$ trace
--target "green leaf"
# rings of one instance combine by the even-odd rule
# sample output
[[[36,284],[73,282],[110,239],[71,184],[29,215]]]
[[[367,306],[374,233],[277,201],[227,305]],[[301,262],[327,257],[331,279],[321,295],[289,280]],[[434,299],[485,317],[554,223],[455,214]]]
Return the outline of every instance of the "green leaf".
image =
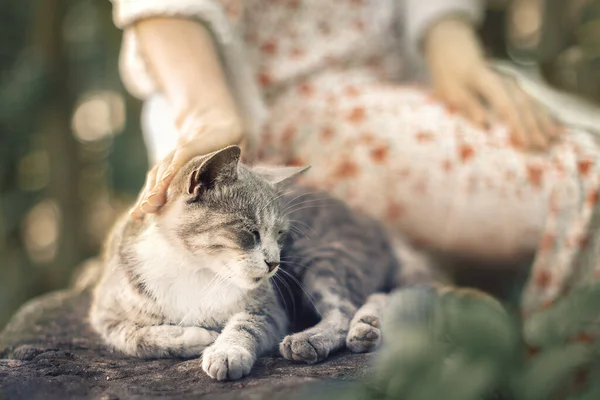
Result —
[[[575,343],[555,348],[546,350],[540,353],[521,371],[515,377],[513,383],[513,390],[519,400],[545,400],[549,399],[568,383],[577,369],[587,365],[591,361],[593,354],[591,346]]]
[[[577,289],[559,301],[551,308],[532,315],[524,325],[524,335],[527,343],[538,348],[545,348],[565,344],[573,335],[583,332],[598,332],[600,327],[600,285],[596,284]]]

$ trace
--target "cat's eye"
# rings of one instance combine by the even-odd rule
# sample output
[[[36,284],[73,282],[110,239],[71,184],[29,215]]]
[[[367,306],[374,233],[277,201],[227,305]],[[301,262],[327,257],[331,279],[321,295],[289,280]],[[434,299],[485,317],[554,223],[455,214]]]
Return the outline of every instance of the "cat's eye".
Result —
[[[259,245],[260,241],[260,233],[256,230],[243,230],[238,233],[238,239],[240,247],[247,250],[251,249]]]
[[[287,237],[287,232],[283,230],[279,230],[281,231],[278,231],[277,240],[278,244],[281,246],[284,244],[285,240]]]

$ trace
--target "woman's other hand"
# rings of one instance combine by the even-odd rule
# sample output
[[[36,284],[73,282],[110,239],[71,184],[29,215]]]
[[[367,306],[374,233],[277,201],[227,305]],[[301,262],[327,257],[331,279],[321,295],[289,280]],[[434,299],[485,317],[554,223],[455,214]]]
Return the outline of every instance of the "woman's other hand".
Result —
[[[509,126],[514,144],[521,147],[540,150],[548,147],[552,141],[556,139],[560,131],[559,126],[538,103],[522,90],[514,79],[496,73],[487,62],[473,28],[468,20],[459,18],[448,18],[441,20],[429,29],[425,37],[424,44],[425,55],[432,78],[433,87],[437,96],[476,125],[484,129],[489,125],[489,111]]]

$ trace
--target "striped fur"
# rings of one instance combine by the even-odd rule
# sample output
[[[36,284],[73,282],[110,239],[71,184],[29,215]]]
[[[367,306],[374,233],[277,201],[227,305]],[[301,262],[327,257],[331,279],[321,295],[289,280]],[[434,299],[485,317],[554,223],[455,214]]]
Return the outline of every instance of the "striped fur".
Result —
[[[215,379],[238,379],[249,373],[257,357],[278,349],[286,359],[311,363],[321,361],[348,342],[353,351],[366,351],[378,342],[371,332],[354,328],[349,335],[350,324],[357,311],[373,293],[388,290],[398,278],[400,269],[384,231],[371,219],[351,211],[344,203],[321,193],[289,184],[304,168],[249,168],[239,163],[240,149],[233,146],[207,156],[194,159],[179,172],[170,186],[166,205],[161,212],[138,221],[125,217],[115,226],[106,248],[104,274],[96,289],[89,320],[108,344],[127,354],[142,357],[202,357],[203,370]],[[290,316],[293,323],[313,317],[318,322],[307,329],[290,334]],[[362,328],[363,318],[353,324]]]

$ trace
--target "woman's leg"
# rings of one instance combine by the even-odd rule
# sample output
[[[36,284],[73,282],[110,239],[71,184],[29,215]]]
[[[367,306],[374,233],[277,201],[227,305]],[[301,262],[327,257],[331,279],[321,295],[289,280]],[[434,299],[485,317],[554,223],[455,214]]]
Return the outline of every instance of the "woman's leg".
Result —
[[[394,230],[400,231],[434,248],[495,261],[516,259],[536,251],[539,245],[548,247],[565,245],[554,242],[556,229],[569,231],[570,241],[577,241],[596,198],[599,171],[598,148],[592,136],[584,132],[569,132],[546,153],[527,153],[511,145],[507,130],[498,124],[485,131],[477,129],[420,90],[351,80],[340,75],[303,83],[279,98],[272,109],[272,121],[261,145],[263,160],[313,165],[305,182],[329,190],[354,206],[380,219]],[[560,259],[559,275],[567,275],[568,261]],[[540,271],[539,284],[548,285],[547,280]],[[571,258],[562,249],[556,257]]]

